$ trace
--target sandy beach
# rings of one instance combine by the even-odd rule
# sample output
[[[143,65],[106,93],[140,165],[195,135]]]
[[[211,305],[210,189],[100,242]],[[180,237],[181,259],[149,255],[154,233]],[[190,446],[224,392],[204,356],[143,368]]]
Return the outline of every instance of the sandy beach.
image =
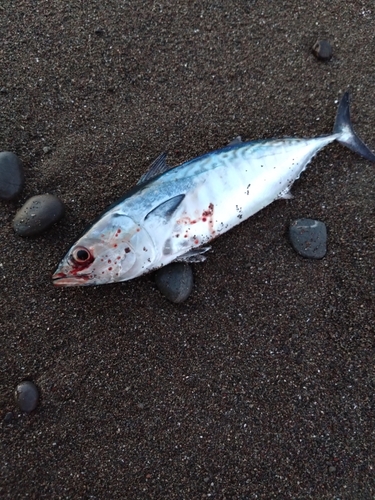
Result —
[[[0,151],[12,151],[24,162],[25,188],[15,201],[0,204],[0,381],[1,441],[0,496],[4,499],[270,499],[369,500],[375,498],[375,165],[336,143],[321,151],[293,187],[294,200],[278,200],[214,242],[205,263],[193,265],[195,285],[190,298],[182,304],[172,304],[158,291],[152,274],[124,283],[96,287],[54,288],[51,277],[65,252],[92,219],[134,185],[161,151],[167,151],[171,166],[220,147],[239,135],[246,140],[286,136],[311,137],[331,133],[340,96],[350,89],[352,121],[359,136],[375,151],[375,6],[371,0],[326,1],[210,0],[56,1],[4,0],[0,6]],[[15,234],[11,224],[18,209],[32,196],[47,193],[58,196],[66,206],[66,216],[43,235],[25,239]],[[292,249],[288,237],[289,223],[303,216],[325,222],[328,232],[327,256],[320,260],[303,259]],[[28,415],[17,410],[13,391],[22,380],[33,380],[41,394],[37,408]],[[329,40],[334,55],[329,62],[319,61],[310,50],[317,40]]]

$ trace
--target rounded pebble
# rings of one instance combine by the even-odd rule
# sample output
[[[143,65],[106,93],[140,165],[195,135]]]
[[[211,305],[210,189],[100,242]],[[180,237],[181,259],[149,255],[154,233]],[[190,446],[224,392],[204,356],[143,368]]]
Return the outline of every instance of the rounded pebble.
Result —
[[[0,199],[7,200],[13,200],[21,192],[24,186],[24,173],[22,163],[20,159],[12,152],[3,151],[5,152],[0,152]]]
[[[5,415],[3,420],[4,424],[8,424],[12,423],[13,419],[14,419],[14,415],[13,412],[7,412],[6,415]]]
[[[16,387],[15,394],[15,400],[18,406],[21,411],[29,413],[33,411],[36,407],[38,403],[39,398],[39,394],[38,390],[36,386],[33,382],[29,381],[23,381]]]
[[[170,301],[176,303],[182,303],[188,298],[192,291],[194,282],[193,281],[193,274],[190,264],[176,262],[178,263],[172,263],[160,269],[156,272],[155,279],[156,284],[160,292]]]
[[[64,215],[65,208],[60,199],[55,196],[48,194],[31,197],[16,214],[13,221],[13,228],[16,233],[21,236],[34,236],[43,232],[60,219]]]
[[[323,258],[326,254],[327,232],[325,223],[316,220],[308,219],[299,219],[291,223],[289,230],[289,235],[292,246],[301,256],[308,258],[319,259]]]
[[[328,41],[324,40],[320,40],[315,43],[312,49],[312,51],[316,58],[323,61],[327,61],[331,59],[332,57],[332,47],[330,43]]]

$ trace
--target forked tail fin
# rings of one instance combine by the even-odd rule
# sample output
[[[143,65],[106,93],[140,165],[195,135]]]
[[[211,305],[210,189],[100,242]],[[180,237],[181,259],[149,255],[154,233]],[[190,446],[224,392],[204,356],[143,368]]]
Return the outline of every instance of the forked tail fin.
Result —
[[[356,134],[353,129],[350,117],[349,103],[350,99],[349,92],[345,92],[340,101],[337,113],[333,131],[334,134],[339,134],[337,141],[363,157],[370,161],[375,162],[375,155],[361,140]]]

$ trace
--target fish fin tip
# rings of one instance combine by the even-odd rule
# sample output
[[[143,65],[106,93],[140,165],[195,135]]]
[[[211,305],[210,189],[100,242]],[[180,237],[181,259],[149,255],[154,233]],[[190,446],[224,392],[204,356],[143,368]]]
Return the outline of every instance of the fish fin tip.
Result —
[[[236,145],[241,144],[243,143],[242,138],[241,136],[238,136],[236,137],[228,143],[228,146],[232,146]]]
[[[138,179],[137,185],[141,184],[165,172],[171,168],[166,164],[166,160],[168,153],[166,152],[162,152],[151,164],[147,172],[143,174],[139,180]]]
[[[288,200],[294,199],[294,196],[291,191],[290,188],[287,188],[287,189],[281,192],[277,197],[277,199],[281,199]]]
[[[343,95],[339,103],[333,133],[337,135],[337,141],[349,148],[349,149],[370,161],[375,162],[375,155],[362,140],[358,137],[353,128],[350,116],[350,94],[347,90]]]

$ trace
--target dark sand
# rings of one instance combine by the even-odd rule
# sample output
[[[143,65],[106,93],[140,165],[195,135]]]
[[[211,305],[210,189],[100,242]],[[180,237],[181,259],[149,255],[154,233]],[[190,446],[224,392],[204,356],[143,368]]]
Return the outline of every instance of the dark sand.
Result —
[[[196,285],[191,298],[181,306],[169,303],[156,289],[152,275],[122,284],[92,288],[55,289],[50,278],[64,252],[89,221],[136,182],[155,156],[167,148],[171,165],[221,146],[240,133],[245,139],[284,136],[312,136],[331,132],[339,98],[348,87],[352,92],[352,115],[357,132],[375,150],[375,10],[373,0],[251,1],[155,1],[3,0],[0,6],[0,110],[0,149],[13,151],[24,160],[27,184],[18,201],[0,206],[1,417],[14,410],[14,422],[2,424],[0,498],[255,499],[371,499],[375,497],[375,326],[375,166],[336,143],[322,151],[294,187],[295,200],[276,202],[216,241],[206,263],[194,267]],[[67,206],[66,217],[43,237],[23,240],[12,232],[14,212],[31,196],[48,192],[59,196]],[[321,261],[304,260],[293,251],[285,234],[290,222],[297,217],[317,218],[328,224],[328,255]],[[25,378],[36,382],[43,396],[37,409],[29,417],[16,411],[13,395],[14,387]],[[332,42],[335,56],[329,64],[316,61],[309,48],[321,37]]]

